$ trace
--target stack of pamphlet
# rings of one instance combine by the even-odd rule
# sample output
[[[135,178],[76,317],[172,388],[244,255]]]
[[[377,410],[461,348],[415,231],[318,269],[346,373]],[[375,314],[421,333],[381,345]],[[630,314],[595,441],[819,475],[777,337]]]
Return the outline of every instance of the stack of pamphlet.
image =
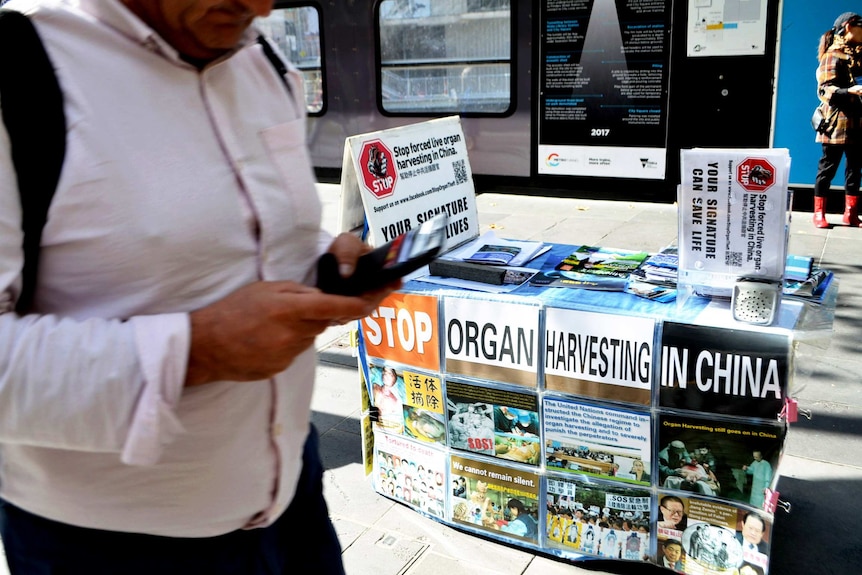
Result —
[[[786,260],[784,274],[784,280],[800,281],[804,281],[808,279],[812,272],[813,266],[813,258],[788,254]]]
[[[669,246],[652,255],[639,267],[631,273],[625,291],[634,295],[661,302],[673,301],[676,297],[676,291],[678,267],[678,250],[676,246]]]
[[[821,300],[826,290],[833,278],[833,272],[814,267],[806,279],[800,280],[785,279],[783,286],[783,295],[786,296],[800,298],[813,303],[821,303]]]
[[[574,288],[608,291],[624,291],[631,273],[642,265],[650,255],[646,252],[591,246],[580,246],[556,264],[552,271],[544,271],[532,278],[531,285]]]
[[[833,278],[833,272],[822,269],[814,265],[813,258],[788,254],[786,260],[782,293],[785,297],[798,298],[808,302],[817,304],[821,303],[824,295]]]

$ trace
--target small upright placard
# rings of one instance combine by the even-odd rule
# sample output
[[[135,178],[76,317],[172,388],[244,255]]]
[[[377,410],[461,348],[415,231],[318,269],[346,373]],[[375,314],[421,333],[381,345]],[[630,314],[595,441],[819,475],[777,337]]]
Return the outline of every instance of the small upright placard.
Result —
[[[478,214],[470,165],[459,116],[453,116],[376,132],[352,136],[345,141],[339,225],[340,231],[350,231],[366,222],[368,226],[368,241],[373,246],[379,246],[441,213],[448,214],[446,250],[478,236],[479,232]]]
[[[678,192],[679,218],[679,258],[678,281],[681,287],[688,287],[700,295],[730,297],[736,280],[742,277],[782,282],[785,266],[789,213],[788,179],[790,160],[788,149],[691,149],[681,151],[681,182]]]

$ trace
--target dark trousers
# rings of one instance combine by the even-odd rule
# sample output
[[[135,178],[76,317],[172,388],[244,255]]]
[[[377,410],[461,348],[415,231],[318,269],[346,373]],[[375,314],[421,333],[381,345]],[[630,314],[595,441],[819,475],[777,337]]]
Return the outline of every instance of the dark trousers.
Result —
[[[322,492],[323,471],[318,452],[318,435],[313,426],[303,453],[303,468],[296,495],[287,510],[273,525],[263,529],[242,530],[210,538],[176,538],[124,533],[76,527],[42,518],[0,500],[0,533],[12,575],[271,575],[310,573],[330,575],[344,575],[340,547]]]
[[[818,169],[815,180],[814,191],[815,197],[826,197],[843,156],[846,156],[845,169],[845,194],[849,196],[858,196],[862,174],[862,144],[847,144],[843,145],[829,144],[823,144],[821,157],[818,164]]]

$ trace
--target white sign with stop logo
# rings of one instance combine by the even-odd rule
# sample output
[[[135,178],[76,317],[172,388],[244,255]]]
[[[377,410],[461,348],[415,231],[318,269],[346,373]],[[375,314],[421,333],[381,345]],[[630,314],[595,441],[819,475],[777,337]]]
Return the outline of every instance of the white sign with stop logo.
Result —
[[[779,281],[783,278],[787,247],[787,226],[789,222],[789,197],[788,182],[790,158],[788,149],[701,149],[681,150],[681,183],[678,196],[679,214],[679,258],[678,281],[681,286],[691,286],[697,294],[730,296],[735,283],[739,278]]]
[[[446,250],[479,236],[478,216],[471,170],[459,116],[453,116],[371,133],[352,136],[346,140],[342,172],[341,206],[339,214],[339,231],[349,231],[368,223],[368,243],[378,247],[441,213],[448,215]]]

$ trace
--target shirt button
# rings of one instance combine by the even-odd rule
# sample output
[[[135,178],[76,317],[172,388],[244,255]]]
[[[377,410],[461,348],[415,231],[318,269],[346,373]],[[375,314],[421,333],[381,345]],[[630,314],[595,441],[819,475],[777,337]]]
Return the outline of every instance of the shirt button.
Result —
[[[272,435],[276,437],[281,435],[283,430],[282,424],[278,423],[277,423],[273,425],[272,430]]]

